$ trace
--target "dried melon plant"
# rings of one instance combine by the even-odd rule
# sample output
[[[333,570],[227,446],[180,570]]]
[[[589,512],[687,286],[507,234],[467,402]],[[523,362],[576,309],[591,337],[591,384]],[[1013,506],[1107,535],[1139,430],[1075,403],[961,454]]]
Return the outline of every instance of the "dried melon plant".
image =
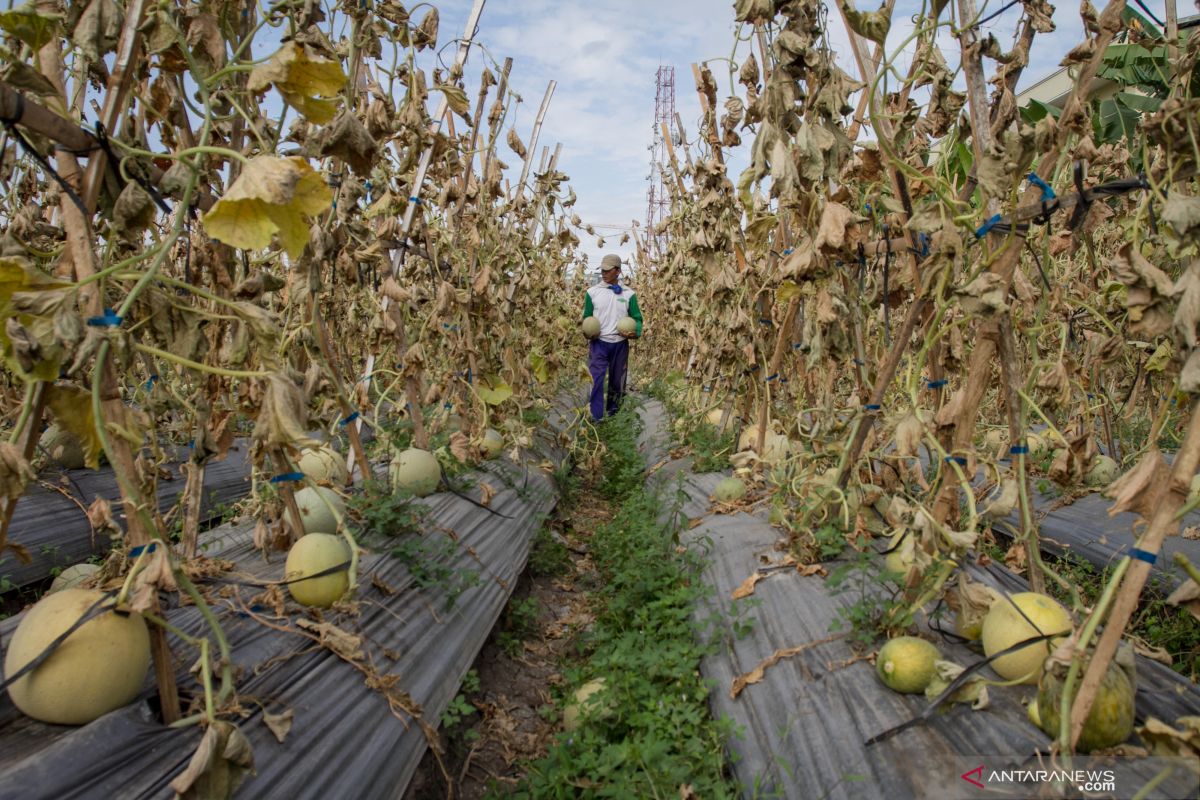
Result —
[[[1063,699],[1061,746],[1071,749],[1165,536],[1174,535],[1200,455],[1200,328],[1200,195],[1195,176],[1200,157],[1200,35],[1155,26],[1115,0],[1098,12],[1089,1],[1080,6],[1087,38],[1065,56],[1075,84],[1061,110],[1037,102],[1019,108],[1013,91],[1039,35],[1053,30],[1052,7],[1041,0],[1023,0],[1011,50],[979,29],[987,14],[969,0],[928,4],[892,38],[892,2],[868,13],[844,2],[830,11],[811,1],[738,0],[739,41],[726,76],[695,68],[703,115],[698,142],[676,164],[668,248],[640,291],[666,320],[652,326],[654,370],[677,377],[670,387],[678,406],[747,423],[734,464],[777,485],[774,516],[788,526],[798,555],[818,558],[833,535],[861,550],[871,536],[888,536],[904,565],[900,603],[888,611],[886,627],[904,629],[935,599],[959,609],[970,592],[962,562],[988,525],[1016,518],[1010,560],[1040,592],[1048,582],[1075,589],[1041,560],[1030,502],[1031,476],[1037,472],[1070,489],[1088,480],[1105,486],[1117,509],[1141,513],[1135,556],[1121,559],[1093,609],[1074,603],[1083,618]],[[828,25],[844,22],[852,39],[858,79],[837,67],[827,39]],[[725,157],[746,135],[750,165],[741,175],[727,175]],[[1098,76],[1119,86],[1104,99],[1085,94]],[[1098,470],[1102,457],[1116,459],[1119,469]],[[1169,467],[1159,448],[1176,450]]]
[[[439,14],[427,3],[417,18],[395,1],[330,4],[36,0],[0,14],[0,113],[5,181],[0,252],[5,440],[0,447],[5,502],[0,554],[13,510],[28,482],[43,420],[51,420],[77,436],[93,469],[104,456],[119,479],[127,530],[109,569],[135,608],[158,620],[158,591],[184,592],[210,622],[210,638],[183,638],[203,651],[204,693],[194,709],[179,709],[164,628],[153,625],[156,668],[166,721],[213,723],[236,703],[229,646],[193,577],[220,573],[222,565],[197,555],[200,492],[206,463],[225,454],[237,434],[251,436],[259,547],[285,547],[304,531],[292,493],[298,456],[319,431],[345,435],[358,475],[371,475],[360,426],[410,418],[418,445],[429,441],[423,408],[462,418],[454,455],[467,462],[484,423],[507,430],[517,447],[529,438],[522,412],[553,393],[564,366],[562,343],[574,329],[575,289],[565,276],[581,262],[565,208],[575,201],[553,159],[537,162],[511,124],[516,97],[507,87],[511,64],[485,63],[476,97],[469,98],[462,72],[482,3],[476,3],[466,38],[438,50]],[[184,444],[191,446],[181,507],[163,515],[154,500],[156,479]],[[524,160],[520,186],[507,184],[500,141]],[[97,528],[117,528],[102,499],[88,514]],[[166,515],[184,520],[182,534],[170,535]]]

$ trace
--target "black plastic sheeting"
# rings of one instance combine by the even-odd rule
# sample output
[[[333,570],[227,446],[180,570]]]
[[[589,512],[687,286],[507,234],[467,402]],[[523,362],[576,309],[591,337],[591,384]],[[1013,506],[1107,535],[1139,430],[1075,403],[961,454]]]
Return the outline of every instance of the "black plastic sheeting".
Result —
[[[834,596],[823,578],[785,569],[759,582],[751,599],[731,601],[732,592],[764,563],[780,560],[781,531],[767,524],[765,507],[758,514],[711,515],[709,496],[722,474],[691,475],[688,460],[664,463],[653,478],[671,485],[680,478],[687,497],[682,513],[701,524],[685,533],[685,541],[707,557],[702,579],[714,590],[709,602],[696,610],[697,621],[720,638],[718,652],[702,660],[702,674],[714,684],[709,703],[715,715],[729,717],[741,731],[728,742],[734,775],[745,797],[832,798],[945,798],[963,796],[961,773],[974,767],[982,756],[1029,756],[1048,745],[1048,738],[1028,721],[1023,703],[1034,695],[1034,687],[989,687],[990,707],[977,711],[957,704],[924,723],[867,748],[863,742],[920,714],[928,704],[923,697],[896,694],[882,686],[871,663],[859,658],[844,639],[814,646],[767,669],[761,682],[748,686],[735,700],[729,695],[734,678],[750,671],[777,651],[828,638],[839,610],[853,604],[870,585]],[[1194,684],[1159,663],[1138,657],[1138,721],[1148,714],[1170,723],[1200,708],[1200,692]],[[662,408],[651,402],[644,415],[648,426],[641,443],[652,464],[663,453]],[[972,566],[972,577],[1011,592],[1028,589],[1023,580],[995,564],[984,570]],[[1198,788],[1194,778],[1179,774],[1147,797],[1195,796]],[[966,667],[982,657],[965,646],[945,641],[939,645],[944,657]],[[1158,766],[1144,761],[1132,769],[1144,785],[1158,772]]]
[[[112,468],[105,466],[97,470],[79,469],[43,472],[39,478],[62,488],[60,492],[34,483],[17,502],[9,532],[9,541],[25,548],[32,560],[23,564],[12,551],[0,555],[0,578],[6,578],[18,587],[44,580],[54,568],[64,568],[109,551],[112,543],[105,537],[95,537],[85,511],[97,497],[107,498],[119,525],[123,519],[120,493]],[[223,506],[239,500],[249,491],[249,465],[247,459],[247,440],[238,440],[222,460],[206,464],[202,496],[201,521],[207,521]],[[186,485],[186,479],[177,463],[170,468],[170,477],[157,481],[157,498],[160,511],[164,512],[177,503]]]
[[[422,708],[422,718],[435,728],[493,627],[525,566],[534,535],[557,501],[554,483],[539,464],[558,464],[564,456],[552,434],[541,434],[521,465],[495,460],[473,478],[498,490],[489,507],[509,520],[447,492],[418,501],[429,509],[424,538],[448,537],[457,544],[441,563],[451,570],[474,570],[481,580],[460,594],[450,607],[441,588],[420,588],[403,564],[386,552],[366,555],[360,564],[357,616],[325,611],[324,620],[361,637],[366,660]],[[229,584],[215,609],[233,649],[239,698],[246,715],[237,723],[253,745],[257,772],[240,786],[238,797],[342,798],[400,798],[428,745],[421,725],[366,685],[363,673],[307,638],[267,627],[240,610],[245,607],[284,627],[302,616],[298,606],[288,604],[289,618],[274,618],[272,609],[253,607],[260,589]],[[0,800],[170,797],[169,782],[187,766],[201,734],[195,727],[180,732],[162,727],[150,710],[154,690],[149,681],[142,700],[80,728],[43,725],[19,714],[6,694],[0,699]],[[269,565],[253,547],[251,524],[219,527],[208,536],[208,556],[236,561],[237,572],[222,577],[248,581],[279,580],[283,573],[282,553]],[[189,635],[205,635],[206,628],[194,607],[170,609],[168,621]],[[195,690],[198,682],[187,673],[196,653],[172,638],[181,689]],[[263,708],[275,715],[291,708],[295,721],[283,744],[278,742],[263,722]],[[17,619],[0,624],[6,642]],[[569,411],[556,409],[559,424]]]

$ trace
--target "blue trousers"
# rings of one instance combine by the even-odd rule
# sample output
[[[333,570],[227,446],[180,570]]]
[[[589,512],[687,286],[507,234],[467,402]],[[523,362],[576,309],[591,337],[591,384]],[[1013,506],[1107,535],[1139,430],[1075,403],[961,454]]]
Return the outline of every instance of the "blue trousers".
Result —
[[[625,392],[629,345],[628,339],[617,342],[606,342],[596,339],[589,343],[589,371],[594,383],[590,395],[590,409],[593,419],[599,421],[607,414],[611,416],[617,412]],[[607,375],[607,393],[605,389],[605,379]]]

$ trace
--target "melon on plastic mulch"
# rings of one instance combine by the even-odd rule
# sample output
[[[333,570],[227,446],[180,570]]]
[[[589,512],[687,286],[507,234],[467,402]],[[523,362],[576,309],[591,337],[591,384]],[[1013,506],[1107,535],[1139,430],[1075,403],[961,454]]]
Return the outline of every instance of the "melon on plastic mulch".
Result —
[[[745,483],[738,478],[734,477],[727,477],[719,481],[715,487],[713,493],[714,498],[719,502],[726,503],[730,503],[740,499],[746,495],[747,489]]]
[[[1085,483],[1089,486],[1106,486],[1116,480],[1120,473],[1119,465],[1114,459],[1106,455],[1099,455],[1085,477]]]
[[[590,339],[593,339],[600,335],[601,326],[599,320],[594,316],[587,316],[582,323],[582,330],[585,336]]]
[[[574,701],[565,707],[563,713],[563,726],[566,731],[572,732],[578,729],[582,718],[585,714],[594,714],[600,717],[606,716],[611,712],[607,709],[597,711],[601,699],[591,699],[596,695],[604,690],[606,685],[605,679],[601,677],[588,682],[574,692]]]
[[[1086,753],[1117,745],[1127,740],[1133,733],[1135,717],[1135,690],[1126,672],[1115,663],[1110,663],[1092,707],[1084,723],[1077,745],[1078,751]],[[1051,659],[1050,666],[1040,679],[1037,700],[1038,724],[1047,735],[1057,739],[1059,732],[1062,689],[1068,666]]]
[[[627,316],[620,319],[617,324],[617,329],[618,333],[628,336],[636,333],[637,327],[637,322],[631,317]]]
[[[441,466],[436,456],[428,451],[417,448],[410,448],[398,454],[392,459],[389,472],[393,489],[407,491],[417,497],[425,497],[435,492],[440,482],[441,474]]]
[[[55,423],[48,426],[39,439],[38,447],[49,455],[50,459],[54,465],[67,469],[80,469],[85,467],[85,455],[81,444],[73,434]]]
[[[1052,598],[1035,592],[1024,592],[1001,598],[993,604],[983,622],[981,636],[985,654],[990,657],[1026,639],[1043,634],[1065,634],[1071,631],[1072,623],[1068,612]],[[1000,657],[991,662],[992,669],[1004,679],[1025,684],[1036,684],[1040,678],[1044,662],[1050,653],[1050,641],[1046,640],[1030,644],[1012,653]]]
[[[306,487],[294,493],[294,498],[299,509],[305,533],[336,533],[338,526],[338,520],[345,515],[345,504],[341,497],[333,490],[325,487]]]
[[[344,485],[349,477],[344,457],[327,445],[314,448],[304,448],[298,463],[299,470],[307,477],[316,482],[329,482],[339,485]]]
[[[931,642],[912,636],[901,636],[890,640],[881,648],[876,659],[876,669],[878,675],[884,684],[894,691],[901,693],[923,693],[931,682],[935,674],[935,663],[940,656],[938,649]]]
[[[146,624],[140,614],[119,615],[109,607],[74,631],[37,667],[14,682],[7,690],[17,708],[32,718],[52,724],[83,725],[130,703],[138,696],[150,664],[150,642]],[[5,675],[12,676],[42,654],[50,643],[70,628],[105,596],[100,591],[70,587],[45,596],[29,610],[11,638],[4,663]]]
[[[480,448],[486,459],[493,459],[499,456],[503,450],[504,446],[504,440],[502,435],[494,429],[489,428],[484,431],[480,444]]]
[[[311,533],[302,537],[293,544],[286,559],[284,579],[290,594],[300,604],[311,607],[328,608],[345,594],[349,585],[348,570],[351,554],[348,546],[342,536],[326,533]],[[344,564],[345,568],[317,578],[304,578],[321,573]]]
[[[85,562],[67,567],[54,578],[48,592],[53,593],[78,586],[100,570],[100,565]]]

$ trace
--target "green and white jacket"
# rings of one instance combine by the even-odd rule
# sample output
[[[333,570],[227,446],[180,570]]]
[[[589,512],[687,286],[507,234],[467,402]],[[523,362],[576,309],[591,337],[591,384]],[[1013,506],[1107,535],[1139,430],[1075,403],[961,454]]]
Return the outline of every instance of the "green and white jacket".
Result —
[[[617,331],[617,322],[626,315],[636,320],[636,336],[641,336],[643,324],[642,316],[638,306],[636,293],[630,288],[621,284],[612,285],[602,282],[588,288],[585,297],[583,317],[596,316],[600,323],[600,333],[599,340],[607,342],[621,342],[624,338]]]

